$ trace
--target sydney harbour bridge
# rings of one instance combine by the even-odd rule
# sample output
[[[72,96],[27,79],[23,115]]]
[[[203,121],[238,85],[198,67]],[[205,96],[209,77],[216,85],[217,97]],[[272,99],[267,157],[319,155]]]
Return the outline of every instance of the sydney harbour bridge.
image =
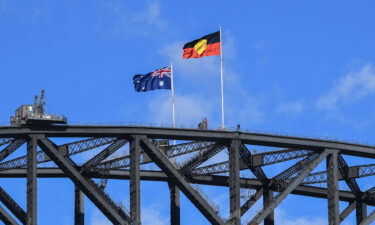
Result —
[[[318,198],[328,202],[327,207],[322,208],[327,214],[327,224],[335,225],[345,221],[349,214],[354,213],[357,224],[364,225],[371,224],[375,219],[375,211],[366,210],[375,204],[375,187],[370,188],[374,183],[367,184],[366,188],[360,186],[358,180],[375,174],[375,164],[349,165],[347,157],[359,157],[371,162],[375,157],[375,146],[364,145],[338,141],[238,131],[188,129],[139,126],[69,125],[58,125],[43,126],[33,125],[0,127],[0,178],[27,179],[27,208],[22,207],[0,186],[0,201],[4,204],[0,208],[0,219],[6,224],[37,225],[37,179],[59,178],[68,179],[75,185],[74,197],[75,201],[74,210],[75,214],[74,223],[78,225],[85,224],[84,195],[114,224],[141,224],[140,181],[155,181],[168,183],[170,195],[170,224],[180,225],[180,194],[185,195],[188,199],[211,224],[245,224],[254,225],[258,224],[271,225],[279,223],[274,219],[274,209],[290,195]],[[229,215],[225,219],[220,212],[200,190],[195,187],[198,185],[219,186],[228,188]],[[116,203],[105,190],[106,182],[110,179],[130,180],[130,200],[128,208]],[[74,162],[73,155],[100,149],[99,153],[82,163]],[[246,221],[241,221],[242,216],[251,209],[258,200],[264,205],[253,217]],[[283,166],[283,171],[273,177],[267,174],[264,169],[273,165]],[[223,151],[227,154],[229,160],[207,164],[208,160]],[[24,156],[9,158],[24,145],[27,150]],[[113,155],[119,148],[128,147],[128,152],[121,155]],[[144,164],[154,164],[156,169],[144,169]],[[251,173],[251,177],[239,176],[244,171]],[[259,152],[252,151],[255,147],[267,149]],[[346,183],[348,188],[342,189],[340,183]],[[339,206],[339,202],[345,202],[345,208]],[[294,162],[285,167],[285,161]],[[324,169],[315,171],[319,165]],[[299,204],[303,204],[303,197]],[[247,195],[243,196],[244,190]]]

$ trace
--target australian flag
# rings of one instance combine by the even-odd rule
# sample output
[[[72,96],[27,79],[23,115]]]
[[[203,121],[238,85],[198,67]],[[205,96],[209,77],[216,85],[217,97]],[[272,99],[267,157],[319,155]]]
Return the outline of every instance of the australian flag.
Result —
[[[137,92],[144,92],[153,90],[158,89],[171,89],[171,77],[172,75],[171,70],[171,66],[166,66],[168,67],[165,67],[143,75],[138,74],[133,77],[134,87]]]

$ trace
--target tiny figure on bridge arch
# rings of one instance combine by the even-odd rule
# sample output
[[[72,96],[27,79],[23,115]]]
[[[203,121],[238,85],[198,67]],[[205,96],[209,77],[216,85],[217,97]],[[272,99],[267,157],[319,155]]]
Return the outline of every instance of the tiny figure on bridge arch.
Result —
[[[202,120],[198,125],[198,129],[206,130],[208,127],[208,122],[207,118],[203,118]]]

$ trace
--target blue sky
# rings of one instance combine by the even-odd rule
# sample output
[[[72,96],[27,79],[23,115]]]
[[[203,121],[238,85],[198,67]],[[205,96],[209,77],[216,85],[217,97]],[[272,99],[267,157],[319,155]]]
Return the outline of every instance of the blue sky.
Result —
[[[210,127],[220,126],[220,97],[219,58],[215,56],[198,59],[182,59],[182,47],[184,43],[218,30],[220,23],[223,28],[223,42],[226,124],[230,128],[240,123],[242,128],[249,130],[314,137],[325,137],[374,144],[375,106],[373,99],[375,95],[375,32],[373,28],[375,3],[371,1],[236,1],[133,1],[107,0],[81,1],[22,1],[0,0],[0,73],[3,83],[0,93],[2,100],[0,115],[0,122],[6,123],[19,105],[31,103],[34,95],[42,89],[46,89],[48,113],[64,113],[72,123],[97,122],[126,122],[171,124],[170,92],[165,90],[142,93],[134,92],[131,79],[134,74],[145,73],[167,65],[172,60],[174,64],[177,117],[177,126],[194,127],[202,117],[208,117]],[[72,186],[68,180],[39,180],[39,224],[46,224],[53,219],[58,224],[72,224],[73,210]],[[277,218],[282,218],[280,224],[326,224],[325,201],[291,196],[276,210]],[[152,184],[143,182],[142,193],[144,224],[166,224],[168,220],[167,189],[165,184]],[[208,224],[187,200],[183,199],[183,224]],[[127,204],[128,183],[124,181],[112,181],[107,190],[114,198]],[[8,180],[3,186],[12,193],[21,205],[25,206],[24,180]],[[104,217],[89,202],[86,209],[88,225],[106,224]],[[227,189],[212,188],[205,191],[222,205],[226,205]],[[359,159],[348,159],[351,165],[364,163]],[[159,186],[160,195],[155,196],[155,185]],[[306,203],[306,207],[296,207],[296,203]],[[192,222],[187,212],[197,218]],[[352,215],[347,224],[354,224]]]

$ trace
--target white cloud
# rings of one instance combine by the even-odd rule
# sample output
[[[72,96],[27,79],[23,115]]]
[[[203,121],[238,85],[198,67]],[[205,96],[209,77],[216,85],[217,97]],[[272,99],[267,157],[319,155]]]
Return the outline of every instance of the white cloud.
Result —
[[[112,223],[104,216],[104,215],[99,212],[99,210],[95,209],[92,214],[91,225],[108,225]]]
[[[317,104],[317,109],[328,109],[328,110],[337,108],[339,104],[345,104],[358,101],[374,93],[375,93],[375,72],[373,67],[371,64],[367,64],[359,70],[354,70],[349,73],[339,80],[337,84],[328,92],[328,94],[318,99]]]
[[[145,225],[167,225],[168,223],[168,217],[163,216],[159,211],[158,211],[156,206],[149,206],[151,207],[143,208],[141,210],[141,216],[142,224]],[[92,214],[91,225],[107,225],[112,224],[98,209],[94,209],[93,213]]]
[[[297,115],[295,114],[300,114],[304,109],[304,105],[303,101],[292,101],[290,102],[285,102],[280,104],[276,109],[276,111],[280,113],[290,114]]]
[[[211,105],[207,104],[203,96],[201,96],[194,94],[189,95],[175,95],[176,115],[176,120],[179,125],[189,125],[197,123],[204,117],[208,117],[209,118],[212,114],[212,110]],[[171,96],[161,95],[152,101],[149,105],[149,110],[152,114],[152,117],[156,123],[163,123],[172,124],[172,113]]]
[[[160,16],[162,15],[161,10],[162,9],[160,3],[157,1],[148,1],[146,6],[139,10],[128,8],[126,4],[122,1],[105,1],[104,4],[107,11],[106,17],[108,17],[110,22],[109,26],[111,27],[112,32],[118,35],[147,36],[151,34],[156,30],[163,30],[167,29],[167,22]]]
[[[159,3],[160,2],[154,2],[150,1],[144,11],[139,12],[136,14],[134,14],[132,19],[131,22],[136,23],[144,23],[148,25],[155,25],[159,27],[161,27],[165,26],[165,22],[161,21],[160,16],[161,7]]]
[[[167,225],[168,223],[168,217],[161,215],[161,213],[152,207],[148,208],[142,208],[142,224],[145,225]]]

